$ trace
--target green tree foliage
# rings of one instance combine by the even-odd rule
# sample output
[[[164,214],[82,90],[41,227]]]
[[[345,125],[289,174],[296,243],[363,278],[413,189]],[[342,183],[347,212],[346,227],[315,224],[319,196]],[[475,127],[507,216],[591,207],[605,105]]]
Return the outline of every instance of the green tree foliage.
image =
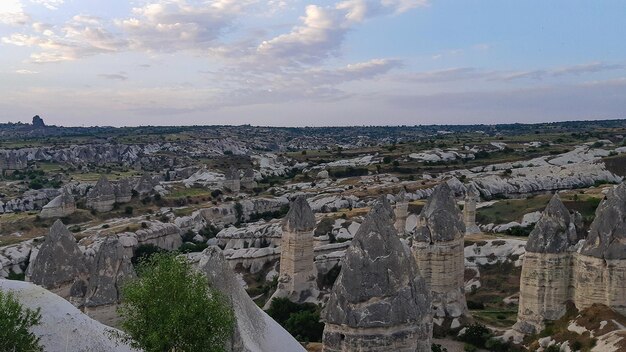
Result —
[[[131,344],[146,351],[202,351],[213,352],[224,351],[225,343],[232,333],[235,321],[232,309],[226,298],[208,285],[207,279],[203,274],[192,271],[190,265],[185,259],[170,253],[155,253],[140,263],[137,270],[138,278],[123,285],[122,290],[123,299],[119,311],[122,321],[122,327],[132,340]]]
[[[287,298],[274,298],[271,303],[267,313],[277,322],[281,325],[292,335],[298,340],[304,342],[317,342],[321,341],[324,325],[320,320],[320,308],[316,305],[309,303],[300,304],[292,302]]]
[[[480,348],[484,348],[487,341],[492,335],[488,328],[478,322],[467,327],[464,333],[458,337],[460,340],[467,343]]]
[[[15,297],[14,293],[0,291],[0,351],[23,351],[27,352],[44,351],[39,343],[39,338],[29,331],[30,328],[39,324],[41,320],[40,309],[32,310],[28,308],[24,308]]]

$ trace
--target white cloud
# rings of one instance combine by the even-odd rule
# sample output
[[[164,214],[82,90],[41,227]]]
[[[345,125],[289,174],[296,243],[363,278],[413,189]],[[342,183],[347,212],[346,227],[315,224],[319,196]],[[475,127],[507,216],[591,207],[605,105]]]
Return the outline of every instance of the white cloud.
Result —
[[[283,34],[262,42],[257,49],[257,53],[263,56],[269,56],[273,59],[284,63],[301,64],[309,64],[316,63],[333,56],[338,56],[341,45],[345,38],[346,33],[356,25],[369,18],[392,13],[401,13],[415,7],[427,5],[427,1],[411,0],[345,0],[334,5],[325,7],[314,5],[307,5],[305,15],[301,17],[302,24],[294,27],[289,33]]]
[[[34,71],[33,71],[25,69],[18,69],[20,70],[16,70],[15,73],[19,74],[28,75],[37,74],[40,72]]]
[[[20,0],[0,0],[0,24],[13,25],[24,25],[30,20],[30,16],[27,15],[24,11],[23,6]]]
[[[84,57],[102,53],[109,53],[121,51],[127,47],[126,41],[118,38],[107,30],[97,17],[83,16],[74,16],[70,21],[59,27],[37,23],[33,24],[33,28],[37,33],[33,35],[16,33],[2,39],[3,43],[19,46],[34,47],[38,48],[42,51],[31,54],[31,60],[36,63],[46,63],[77,60]]]
[[[33,3],[35,3],[43,6],[50,10],[55,10],[59,9],[60,6],[64,4],[65,0],[29,0]]]
[[[206,49],[217,40],[226,29],[230,27],[234,19],[248,6],[256,2],[249,0],[219,0],[208,3],[203,1],[171,0],[161,0],[159,1],[152,1],[141,7],[133,8],[133,17],[116,21],[117,26],[121,28],[127,36],[130,42],[131,48],[153,51],[163,51],[168,52],[189,49]]]

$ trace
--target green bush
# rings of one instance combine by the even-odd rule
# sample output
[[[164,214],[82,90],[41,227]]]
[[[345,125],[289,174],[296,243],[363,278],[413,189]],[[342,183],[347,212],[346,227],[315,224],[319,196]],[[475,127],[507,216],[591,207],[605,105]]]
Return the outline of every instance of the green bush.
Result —
[[[209,286],[207,278],[201,273],[194,272],[186,260],[171,253],[157,253],[140,263],[137,269],[138,278],[122,285],[122,304],[118,311],[122,320],[121,325],[124,331],[129,334],[131,344],[148,352],[155,351],[196,351],[219,352],[224,351],[225,342],[229,339],[233,331],[235,320],[230,304],[223,295]]]
[[[31,327],[39,325],[41,321],[40,309],[32,310],[28,308],[24,308],[15,297],[14,293],[0,291],[0,351],[44,351],[39,342],[39,338],[29,331]]]
[[[131,258],[131,262],[135,265],[157,253],[163,252],[164,250],[152,244],[141,244],[135,249],[133,257]]]
[[[467,327],[464,333],[459,336],[459,340],[460,340],[469,344],[477,347],[484,348],[486,343],[491,337],[491,333],[488,328],[478,322]]]
[[[432,344],[431,347],[431,351],[434,352],[448,352],[447,348],[443,347],[439,344]]]
[[[324,325],[320,320],[320,307],[310,303],[299,304],[292,302],[287,298],[274,298],[271,303],[267,313],[277,322],[281,325],[292,335],[301,341],[313,342],[317,342],[321,341]]]

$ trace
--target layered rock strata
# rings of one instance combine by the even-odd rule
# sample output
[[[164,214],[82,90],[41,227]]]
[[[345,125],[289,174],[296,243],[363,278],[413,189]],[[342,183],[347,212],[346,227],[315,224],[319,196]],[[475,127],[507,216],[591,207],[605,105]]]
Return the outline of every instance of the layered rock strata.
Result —
[[[127,203],[131,201],[133,188],[129,179],[127,178],[123,178],[116,183],[114,187],[115,187],[115,203]]]
[[[113,209],[116,199],[114,186],[109,182],[107,178],[103,175],[96,184],[89,192],[87,195],[87,200],[86,204],[88,208],[92,209],[99,212],[107,212]]]
[[[64,190],[60,194],[43,207],[39,215],[40,217],[45,219],[52,218],[58,218],[68,216],[72,214],[76,211],[75,199],[68,191]]]
[[[479,228],[476,223],[476,214],[477,204],[480,199],[480,194],[478,190],[472,182],[467,186],[465,200],[463,211],[463,219],[465,224],[466,230],[466,234],[473,234],[481,232]]]
[[[409,248],[400,241],[393,225],[393,211],[384,197],[373,207],[353,240],[342,261],[342,269],[332,289],[329,300],[323,314],[326,325],[323,334],[323,351],[328,352],[353,351],[398,351],[402,352],[431,351],[432,324],[430,294],[425,281],[421,278],[414,259]]]
[[[242,187],[246,189],[251,190],[257,187],[258,185],[255,179],[254,170],[251,168],[247,168],[245,171],[240,183]]]
[[[566,313],[566,302],[573,297],[573,267],[572,254],[579,238],[575,221],[575,215],[571,215],[556,193],[547,206],[528,239],[521,272],[518,320],[513,329],[526,334],[538,333],[545,327],[544,320],[557,320]]]
[[[29,266],[26,279],[58,294],[63,297],[68,297],[70,287],[76,279],[83,278],[87,275],[87,270],[83,254],[77,244],[74,237],[60,220],[57,220],[50,229],[48,234],[33,260]]]
[[[469,316],[465,298],[464,281],[464,235],[466,230],[462,214],[457,206],[451,189],[446,182],[437,186],[422,210],[418,218],[418,224],[413,237],[412,249],[421,275],[431,289],[434,315],[434,322],[436,331],[459,327]]]
[[[234,193],[238,193],[240,191],[241,187],[241,182],[240,177],[239,170],[233,167],[231,167],[225,174],[225,179],[223,182],[223,187],[229,189],[230,191]]]
[[[578,309],[584,309],[595,303],[603,304],[622,314],[626,314],[626,183],[622,183],[607,193],[606,198],[600,204],[596,211],[596,217],[591,225],[587,239],[580,252],[575,255],[575,292],[574,301]]]
[[[317,276],[316,267],[314,263],[314,231],[316,224],[314,215],[305,197],[298,197],[291,204],[290,209],[284,221],[281,245],[280,273],[277,290],[271,298],[288,297],[291,301],[298,302],[313,301],[317,300],[318,290],[316,280]]]
[[[394,226],[399,235],[404,235],[406,232],[406,225],[408,214],[408,206],[409,204],[405,189],[403,187],[396,197],[396,203],[394,208],[395,216],[395,222]]]

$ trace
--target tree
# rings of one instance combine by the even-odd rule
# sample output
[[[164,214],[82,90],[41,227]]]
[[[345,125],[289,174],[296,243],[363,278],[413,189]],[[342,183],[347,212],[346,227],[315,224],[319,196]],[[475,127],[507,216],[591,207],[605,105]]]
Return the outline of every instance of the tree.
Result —
[[[122,321],[121,326],[129,336],[131,344],[146,351],[204,351],[213,352],[224,351],[225,343],[232,334],[235,321],[232,309],[226,298],[216,290],[210,287],[207,279],[203,274],[192,271],[190,264],[183,258],[171,253],[156,253],[140,263],[137,268],[138,278],[122,285],[122,302],[119,311]]]
[[[40,309],[34,310],[23,307],[12,292],[6,292],[0,291],[0,351],[26,351],[31,352],[44,350],[39,343],[39,338],[29,331],[30,328],[40,324],[41,320]]]

